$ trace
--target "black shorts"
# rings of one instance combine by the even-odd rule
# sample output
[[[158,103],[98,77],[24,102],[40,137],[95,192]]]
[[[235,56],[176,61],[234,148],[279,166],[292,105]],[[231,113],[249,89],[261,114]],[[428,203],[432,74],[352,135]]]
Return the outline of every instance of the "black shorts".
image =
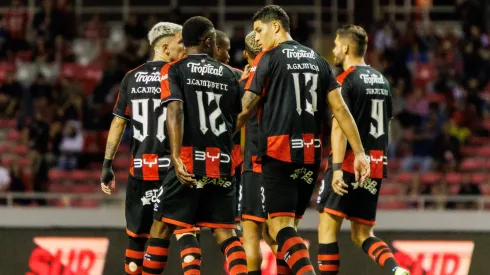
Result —
[[[265,203],[266,214],[270,217],[281,216],[289,216],[297,218],[302,218],[309,204],[313,191],[315,187],[318,174],[318,169],[320,164],[301,164],[284,162],[267,157],[262,159],[263,184],[266,198]]]
[[[132,237],[149,237],[150,230],[153,222],[153,208],[154,204],[157,200],[158,193],[161,186],[161,181],[147,181],[136,179],[129,175],[126,193],[125,209],[126,229],[127,234]]]
[[[179,233],[183,233],[186,229],[190,231],[195,230],[195,226],[199,227],[218,228],[226,228],[235,229],[236,205],[236,184],[234,178],[226,179],[213,179],[202,177],[198,177],[198,181],[202,184],[200,188],[192,188],[181,184],[176,175],[175,170],[172,166],[163,180],[161,193],[155,205],[153,219],[175,225],[179,227]]]
[[[266,222],[265,205],[265,194],[263,184],[262,175],[263,174],[249,171],[245,171],[242,175],[242,184],[240,189],[241,193],[240,199],[241,211],[241,220],[250,220],[258,222]]]
[[[236,216],[235,221],[238,222],[240,221],[241,211],[241,204],[240,200],[242,184],[242,179],[243,177],[241,172],[242,168],[242,167],[240,164],[239,166],[235,168],[235,180],[238,190],[236,193],[236,203],[237,201],[236,210]]]
[[[344,181],[348,186],[348,193],[341,196],[334,192],[331,185],[333,173],[331,167],[331,161],[330,157],[327,171],[325,173],[317,203],[317,209],[319,212],[323,212],[368,225],[375,225],[377,205],[379,196],[379,192],[382,183],[382,179],[367,179],[363,189],[355,183],[355,175],[344,171],[343,176]]]

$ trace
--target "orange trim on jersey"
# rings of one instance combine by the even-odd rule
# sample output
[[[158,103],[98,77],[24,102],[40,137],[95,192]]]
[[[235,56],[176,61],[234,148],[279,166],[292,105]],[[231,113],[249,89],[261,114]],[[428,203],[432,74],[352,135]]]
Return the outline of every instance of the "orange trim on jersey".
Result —
[[[218,177],[219,179],[220,173],[220,152],[221,154],[220,148],[212,147],[206,147],[206,160],[205,162],[206,176],[212,178]],[[207,157],[210,156],[212,157]]]
[[[267,139],[267,155],[272,157],[278,160],[286,162],[291,162],[291,156],[290,147],[291,149],[290,143],[290,139],[289,135],[280,135],[276,136],[269,136]]]
[[[262,173],[262,165],[259,163],[257,163],[257,156],[252,156],[252,171],[256,173]]]
[[[304,163],[306,164],[310,164],[315,162],[315,146],[314,142],[315,137],[314,134],[307,134],[305,133],[301,136],[303,137],[303,141],[304,147],[303,145],[304,153]]]
[[[168,72],[171,66],[180,61],[187,58],[189,56],[183,56],[183,57],[175,61],[166,64],[161,68],[160,72],[160,76],[161,82],[160,80],[161,95],[160,99],[165,99],[169,97],[171,94],[169,81],[168,76]]]
[[[325,207],[323,211],[326,213],[336,216],[343,218],[346,218],[347,216],[346,214],[332,209],[328,208]]]
[[[338,76],[337,77],[337,82],[341,85],[342,85],[345,78],[353,71],[358,67],[355,66],[353,66],[351,67]]]
[[[371,221],[359,218],[353,217],[348,216],[347,218],[346,216],[346,219],[357,222],[358,223],[364,224],[367,225],[371,225],[371,226],[376,224],[376,222],[375,221]]]
[[[192,174],[193,172],[193,163],[194,159],[193,154],[193,148],[188,146],[184,146],[186,147],[182,147],[181,150],[180,156],[182,161],[186,168],[187,172]]]
[[[245,91],[248,90],[254,77],[255,73],[256,70],[251,70],[246,84],[245,87]],[[262,57],[267,51],[262,51],[264,52],[261,52],[255,57],[254,62],[252,66],[252,68],[255,67],[255,69],[258,65]]]
[[[130,166],[129,171],[132,177],[133,176],[134,178],[134,156],[131,155]]]
[[[241,145],[239,144],[235,144],[232,151],[232,157],[233,169],[236,169],[243,161],[243,157],[241,153]]]
[[[128,236],[135,238],[150,238],[150,235],[146,233],[142,233],[138,234],[131,231],[127,228],[126,227],[126,232]]]
[[[189,233],[197,232],[200,231],[200,228],[194,227],[193,228],[189,228],[174,230],[174,235]]]
[[[270,213],[269,216],[271,218],[278,217],[282,216],[282,217],[286,216],[287,217],[296,217],[296,214],[293,212],[278,212],[274,213]]]
[[[242,220],[248,220],[262,223],[266,222],[266,219],[261,217],[255,216],[254,215],[242,214]]]
[[[196,224],[201,227],[205,227],[215,229],[234,229],[236,228],[235,224],[226,224],[214,223],[204,222],[200,222]]]
[[[143,162],[142,169],[143,180],[157,180],[159,179],[158,166],[158,155],[156,154],[143,154],[142,157]]]
[[[163,222],[179,226],[186,228],[193,228],[193,225],[182,222],[175,220],[163,217],[161,219],[162,223]]]

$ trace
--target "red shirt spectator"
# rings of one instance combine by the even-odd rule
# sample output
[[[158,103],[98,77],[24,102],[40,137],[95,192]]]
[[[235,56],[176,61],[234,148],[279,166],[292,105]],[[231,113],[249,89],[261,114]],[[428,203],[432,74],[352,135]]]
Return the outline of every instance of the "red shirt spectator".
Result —
[[[25,37],[28,18],[28,14],[26,10],[22,7],[19,0],[13,0],[12,5],[5,15],[5,19],[7,23],[7,27],[11,38],[14,39],[24,39]]]
[[[96,13],[92,18],[86,25],[84,30],[84,34],[87,39],[96,41],[100,39],[104,36],[105,28],[103,24],[100,19],[100,16]]]

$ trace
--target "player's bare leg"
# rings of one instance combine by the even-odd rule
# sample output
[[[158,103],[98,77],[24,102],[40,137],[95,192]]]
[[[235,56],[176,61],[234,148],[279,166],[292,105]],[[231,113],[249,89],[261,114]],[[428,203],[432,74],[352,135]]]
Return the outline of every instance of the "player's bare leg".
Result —
[[[235,234],[234,229],[220,228],[214,230],[214,234],[218,243],[221,247],[221,250],[225,257],[230,275],[243,275],[247,274],[247,258],[243,247],[239,239]]]
[[[167,262],[168,254],[168,250],[170,243],[170,238],[175,230],[175,226],[173,225],[154,220],[150,233],[150,237],[143,262],[143,275],[160,275],[164,270]]]
[[[339,232],[344,218],[336,216],[324,212],[319,215],[320,219],[318,231],[319,248],[318,249],[318,261],[320,273],[322,275],[336,275],[339,271],[340,261],[339,248],[337,238]]]
[[[409,275],[410,273],[406,270],[400,267],[394,257],[391,250],[387,244],[382,240],[374,236],[374,225],[368,225],[353,221],[351,223],[351,237],[353,242],[357,247],[361,247],[368,256],[376,262],[379,266],[387,269],[391,271],[395,275]]]
[[[196,229],[193,228],[189,229],[181,229],[175,231],[176,235],[177,242],[179,243],[181,254],[181,264],[185,275],[196,275],[200,274],[201,260],[201,249],[200,244],[196,236]]]
[[[243,232],[243,244],[247,257],[247,263],[248,273],[252,275],[261,275],[262,252],[261,254],[260,242],[262,233],[262,228],[261,223],[255,221],[249,220],[242,220]]]
[[[271,218],[267,221],[269,229],[270,236],[275,240],[278,245],[278,249],[277,258],[285,260],[292,272],[292,274],[303,274],[307,275],[316,274],[310,260],[307,248],[302,238],[300,237],[295,228],[295,218],[287,216],[277,216]]]

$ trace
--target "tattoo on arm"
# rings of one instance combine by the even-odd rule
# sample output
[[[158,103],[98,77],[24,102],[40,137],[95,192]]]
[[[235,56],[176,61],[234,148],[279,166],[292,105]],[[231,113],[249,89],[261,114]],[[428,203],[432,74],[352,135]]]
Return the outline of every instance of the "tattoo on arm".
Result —
[[[239,115],[237,119],[237,123],[235,129],[235,133],[237,133],[246,123],[250,117],[253,111],[258,105],[262,98],[262,97],[247,90],[242,98],[242,111]]]
[[[113,159],[118,148],[126,125],[127,121],[123,119],[118,117],[114,117],[111,124],[107,141],[105,153],[105,158],[108,159]]]

